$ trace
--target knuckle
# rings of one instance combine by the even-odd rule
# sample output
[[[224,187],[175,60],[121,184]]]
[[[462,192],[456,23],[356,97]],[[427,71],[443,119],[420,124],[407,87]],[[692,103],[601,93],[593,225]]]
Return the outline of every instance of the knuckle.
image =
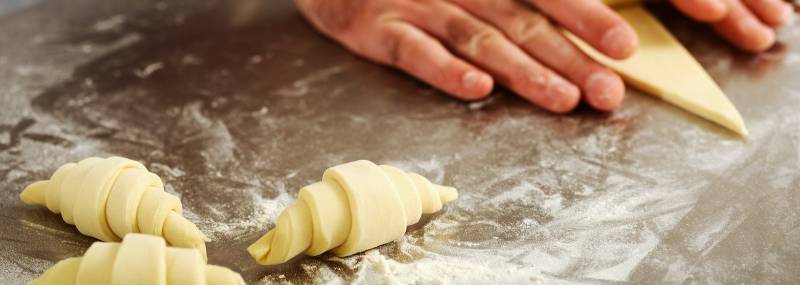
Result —
[[[539,14],[527,14],[518,16],[511,20],[509,31],[509,35],[515,42],[524,43],[534,41],[540,37],[551,28],[549,21],[543,16]]]
[[[396,66],[402,66],[407,65],[410,59],[410,54],[412,54],[415,49],[419,48],[420,43],[415,37],[408,34],[397,34],[389,38],[388,50],[389,52],[388,60],[389,58],[389,64]]]
[[[488,26],[467,18],[454,18],[446,22],[446,37],[447,41],[469,55],[473,56],[478,54],[488,45],[490,45],[502,39],[503,35],[496,30]]]
[[[495,30],[487,28],[472,36],[470,40],[466,45],[466,49],[469,54],[476,55],[481,54],[486,47],[491,45],[502,39],[502,35]]]
[[[365,12],[366,3],[365,0],[335,0],[331,1],[307,1],[305,5],[299,6],[311,20],[317,23],[320,28],[332,34],[341,33],[351,28],[357,16]]]

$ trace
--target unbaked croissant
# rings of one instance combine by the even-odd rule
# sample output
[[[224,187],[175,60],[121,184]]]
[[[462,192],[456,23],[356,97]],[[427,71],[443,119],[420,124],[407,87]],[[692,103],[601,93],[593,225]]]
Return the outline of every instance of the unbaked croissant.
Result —
[[[38,278],[32,281],[28,285],[72,284],[76,285],[135,284],[164,285],[234,285],[245,284],[241,276],[227,268],[213,265],[208,265],[198,251],[194,249],[167,247],[164,240],[160,237],[141,234],[128,234],[121,243],[101,242],[94,242],[82,257],[75,257],[62,260],[48,270]]]
[[[100,158],[92,157],[76,163],[69,163],[58,168],[49,180],[35,182],[24,189],[20,196],[23,201],[28,204],[46,205],[49,210],[55,213],[60,213],[65,222],[76,225],[81,233],[105,241],[118,241],[128,233],[142,233],[163,236],[171,246],[197,248],[205,259],[205,236],[196,226],[181,215],[182,207],[180,200],[175,196],[165,192],[161,179],[156,175],[148,171],[141,163],[121,157]]]
[[[378,166],[369,161],[361,160],[332,167],[326,170],[321,181],[302,188],[299,193],[297,202],[284,210],[278,218],[276,227],[270,231],[250,246],[248,250],[258,263],[268,265],[282,263],[303,252],[308,255],[315,256],[331,250],[339,256],[346,256],[372,248],[399,238],[404,234],[407,226],[417,223],[423,214],[435,213],[441,209],[443,204],[457,198],[458,194],[455,188],[436,185],[418,174],[408,173],[390,166]]]

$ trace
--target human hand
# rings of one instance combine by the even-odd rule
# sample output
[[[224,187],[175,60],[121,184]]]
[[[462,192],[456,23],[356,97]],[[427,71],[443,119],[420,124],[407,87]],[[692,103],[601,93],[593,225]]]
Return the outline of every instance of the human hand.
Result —
[[[335,39],[354,52],[377,62],[396,67],[454,96],[468,100],[486,97],[492,89],[495,80],[531,102],[553,112],[566,112],[572,110],[579,102],[582,96],[593,107],[603,110],[610,110],[619,104],[624,94],[624,84],[616,74],[589,58],[567,40],[556,26],[552,25],[545,15],[515,0],[296,0],[299,8],[316,28]],[[636,39],[634,31],[618,16],[597,0],[552,1],[544,0],[532,2],[559,2],[563,5],[543,5],[542,9],[557,19],[568,19],[572,31],[600,50],[615,58],[622,58],[635,51]]]
[[[782,0],[672,0],[673,4],[691,18],[699,21],[708,23],[723,37],[741,49],[753,52],[761,52],[772,46],[775,41],[775,28],[788,23],[792,18],[794,13],[792,5]]]
[[[564,37],[559,28],[550,22],[549,18],[610,57],[620,59],[631,55],[637,47],[637,38],[632,28],[610,9],[597,0],[573,0],[569,1],[529,0],[533,6],[514,0],[295,0],[299,8],[316,28],[335,39],[352,51],[379,63],[394,66],[454,96],[468,100],[483,98],[488,95],[496,81],[538,106],[559,113],[571,111],[582,99],[598,110],[610,110],[619,105],[624,95],[624,85],[619,76],[589,58]],[[757,51],[775,40],[771,30],[763,27],[747,7],[762,7],[751,10],[760,15],[771,15],[775,0],[683,0],[673,0],[677,7],[694,18],[712,23],[720,33],[744,48]],[[765,22],[779,25],[780,21],[772,15]]]

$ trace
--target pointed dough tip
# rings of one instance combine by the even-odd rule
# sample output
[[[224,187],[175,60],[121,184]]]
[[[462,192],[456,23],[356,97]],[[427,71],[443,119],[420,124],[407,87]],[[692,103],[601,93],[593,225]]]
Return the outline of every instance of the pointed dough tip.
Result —
[[[749,136],[749,132],[745,126],[743,124],[742,126],[738,126],[734,131],[739,134],[742,138],[747,139]]]
[[[45,190],[47,186],[47,181],[38,181],[33,183],[28,186],[20,193],[20,197],[23,202],[27,204],[36,204],[43,205],[45,202]]]
[[[270,251],[270,245],[271,245],[274,233],[274,228],[248,247],[247,250],[251,256],[260,264],[267,264],[267,257]]]
[[[206,266],[206,279],[208,285],[242,285],[246,284],[239,273],[237,273],[230,269],[225,267],[210,264]]]
[[[455,200],[458,196],[458,192],[455,188],[451,187],[444,186],[438,185],[434,185],[434,187],[437,191],[441,200],[442,203],[446,203]]]
[[[723,127],[727,129],[736,133],[743,138],[747,138],[749,134],[743,119],[736,109],[731,104],[732,108],[727,114],[720,114],[718,117],[701,115],[703,117],[714,122]],[[713,114],[713,110],[709,110],[706,114]]]

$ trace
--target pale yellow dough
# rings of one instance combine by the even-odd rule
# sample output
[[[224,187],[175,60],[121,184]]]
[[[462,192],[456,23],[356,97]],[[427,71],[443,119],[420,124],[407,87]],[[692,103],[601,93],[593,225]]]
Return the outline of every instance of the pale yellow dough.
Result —
[[[306,186],[300,190],[297,203],[290,206],[279,216],[276,227],[247,248],[258,263],[269,265],[282,263],[304,252],[308,255],[315,256],[331,250],[339,256],[348,256],[400,238],[405,232],[407,226],[417,223],[423,214],[434,213],[442,209],[443,204],[457,198],[458,194],[455,188],[436,185],[418,174],[408,173],[390,166],[380,166],[368,161],[362,160],[331,167],[324,172],[322,181]]]
[[[240,275],[226,268],[207,264],[198,250],[185,248],[177,248],[167,247],[165,241],[160,237],[141,234],[128,234],[121,243],[95,242],[87,251],[83,257],[68,258],[59,262],[44,273],[38,278],[28,283],[28,285],[125,285],[131,284],[152,285],[234,285],[245,284]]]
[[[591,57],[616,71],[630,84],[642,90],[658,96],[664,100],[729,129],[745,137],[748,133],[741,115],[699,63],[693,57],[669,32],[657,19],[639,5],[624,5],[639,1],[619,0],[607,0],[607,4],[623,4],[615,9],[635,30],[639,39],[639,48],[631,57],[624,60],[613,60],[598,52],[572,34],[566,34],[574,43]]]
[[[178,198],[164,191],[161,179],[156,175],[148,171],[141,163],[121,157],[111,157],[106,159],[91,157],[76,163],[69,163],[56,170],[49,180],[36,182],[26,187],[20,195],[22,201],[28,204],[45,205],[50,211],[61,214],[65,222],[76,225],[81,233],[105,241],[118,241],[128,233],[142,233],[163,236],[171,246],[197,248],[205,258],[205,237],[196,226],[181,215],[182,206]]]

